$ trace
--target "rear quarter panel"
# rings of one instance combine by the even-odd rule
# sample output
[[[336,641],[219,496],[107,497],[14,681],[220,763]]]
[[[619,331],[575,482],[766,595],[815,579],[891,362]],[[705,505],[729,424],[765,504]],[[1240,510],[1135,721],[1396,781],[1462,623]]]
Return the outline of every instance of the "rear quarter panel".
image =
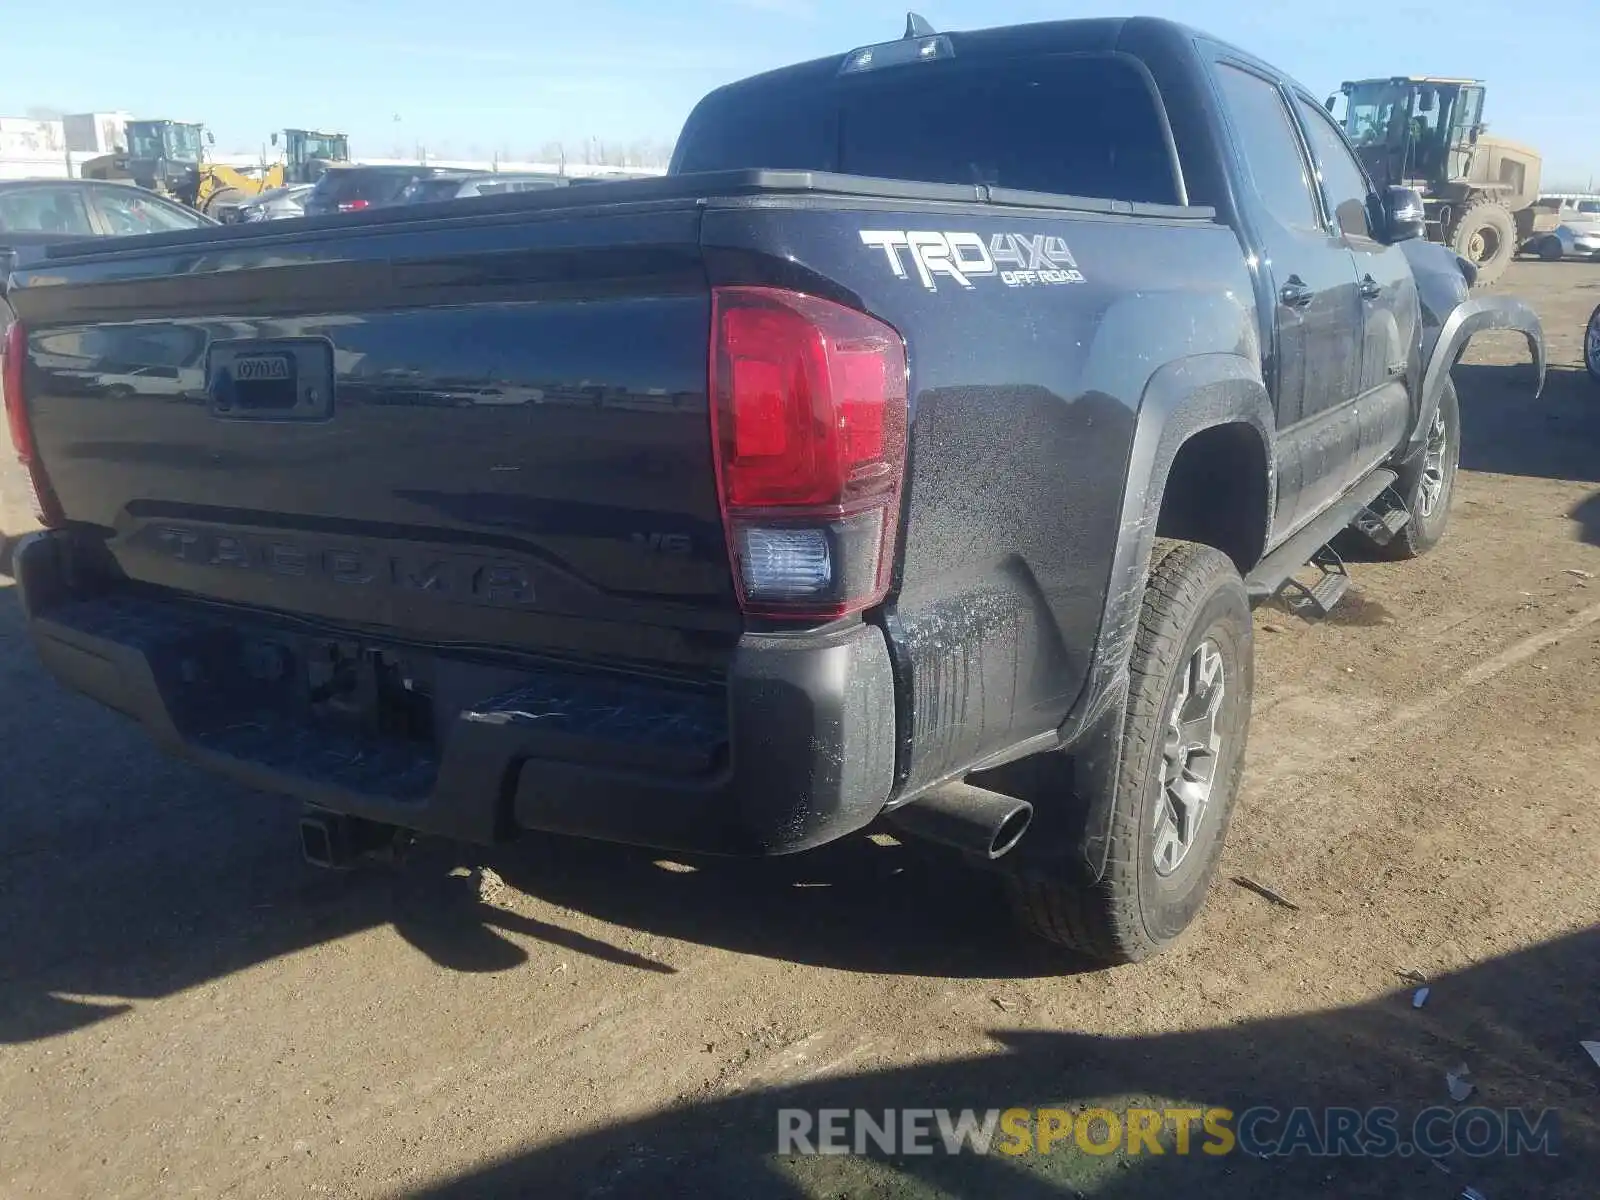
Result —
[[[1156,370],[1189,356],[1236,354],[1259,376],[1260,348],[1250,282],[1235,233],[1210,222],[957,205],[907,212],[871,206],[780,211],[749,204],[707,212],[702,235],[713,283],[765,282],[836,294],[892,324],[907,339],[912,403],[910,457],[896,594],[887,617],[896,634],[903,738],[908,747],[903,794],[1062,725],[1081,696],[1096,651],[1123,508],[1134,431],[1147,384]],[[901,249],[898,275],[887,250],[864,242],[862,234],[966,233],[982,247],[1019,248],[1026,259],[1039,247],[1065,278],[1050,284],[1004,276],[1014,265],[996,261],[993,273],[969,272],[964,284],[943,273],[924,277],[910,251]],[[981,264],[981,255],[968,248],[961,261]]]

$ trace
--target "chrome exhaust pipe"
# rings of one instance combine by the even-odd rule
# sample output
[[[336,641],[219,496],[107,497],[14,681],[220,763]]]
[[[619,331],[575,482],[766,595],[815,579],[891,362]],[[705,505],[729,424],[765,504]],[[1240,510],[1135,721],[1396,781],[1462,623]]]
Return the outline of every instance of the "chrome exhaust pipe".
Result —
[[[915,837],[952,847],[988,860],[999,859],[1016,846],[1032,822],[1033,806],[1029,802],[963,782],[957,781],[939,786],[888,814],[886,819],[895,827]]]

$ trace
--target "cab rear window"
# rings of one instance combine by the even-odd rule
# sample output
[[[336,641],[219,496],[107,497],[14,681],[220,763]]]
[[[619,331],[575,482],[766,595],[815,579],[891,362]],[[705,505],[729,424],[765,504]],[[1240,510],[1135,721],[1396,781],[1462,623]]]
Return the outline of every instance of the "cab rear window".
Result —
[[[685,127],[674,168],[677,173],[748,168],[832,171],[932,183],[973,184],[1140,202],[1178,203],[1179,192],[1161,112],[1146,76],[1128,59],[1111,54],[1069,54],[974,62],[919,63],[839,78],[824,85],[736,85],[701,102]]]

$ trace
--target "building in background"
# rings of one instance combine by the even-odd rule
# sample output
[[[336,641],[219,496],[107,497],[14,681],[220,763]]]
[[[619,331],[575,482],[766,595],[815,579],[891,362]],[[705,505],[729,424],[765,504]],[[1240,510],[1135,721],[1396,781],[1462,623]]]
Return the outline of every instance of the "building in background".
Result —
[[[73,173],[70,154],[67,150],[63,122],[58,119],[39,119],[24,117],[0,117],[0,179],[39,177],[60,177]]]
[[[0,117],[0,157],[18,157],[65,153],[67,148],[62,120],[42,120],[30,118]]]
[[[98,155],[112,153],[126,146],[125,127],[131,115],[125,111],[105,113],[66,114],[62,119],[67,150]]]
[[[61,117],[0,117],[0,179],[77,177],[83,163],[102,154],[111,153],[125,146],[125,128],[129,113],[119,112],[74,114]]]

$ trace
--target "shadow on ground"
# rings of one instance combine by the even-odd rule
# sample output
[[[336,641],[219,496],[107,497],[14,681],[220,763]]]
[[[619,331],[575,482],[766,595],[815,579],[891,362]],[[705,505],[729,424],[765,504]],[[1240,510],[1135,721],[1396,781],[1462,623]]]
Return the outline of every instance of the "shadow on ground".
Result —
[[[459,868],[490,865],[517,888],[583,913],[673,938],[847,970],[988,977],[1059,974],[1072,968],[1049,950],[1012,932],[993,880],[970,871],[959,889],[948,886],[955,865],[920,849],[856,839],[793,859],[657,864],[658,855],[594,843],[532,839],[492,853],[425,843],[401,866],[329,875],[299,859],[294,802],[249,791],[158,755],[137,725],[59,687],[40,667],[25,636],[13,588],[0,581],[0,746],[6,755],[0,812],[0,1045],[53,1036],[127,1010],[131,1001],[165,996],[266,960],[369,928],[388,926],[445,969],[482,972],[516,969],[530,957],[510,934],[646,971],[671,972],[672,966],[571,929],[481,902],[478,877]]]
[[[1598,490],[1576,505],[1569,514],[1578,527],[1577,536],[1581,541],[1594,545],[1600,545],[1600,490]]]
[[[1600,1033],[1592,998],[1600,992],[1600,931],[1590,929],[1435,980],[1427,1007],[1414,1011],[1407,987],[1368,1005],[1186,1033],[1120,1039],[1019,1029],[995,1029],[996,1054],[750,1092],[679,1108],[546,1146],[423,1193],[431,1200],[487,1196],[725,1197],[906,1196],[1166,1198],[1172,1196],[1297,1200],[1304,1197],[1458,1197],[1469,1184],[1491,1199],[1593,1195],[1592,1170],[1600,1161],[1600,1073],[1577,1044]],[[1045,1158],[965,1155],[780,1158],[775,1154],[779,1109],[992,1108],[1057,1106],[1070,1111],[1101,1101],[1113,1108],[1180,1103],[1244,1111],[1254,1106],[1393,1106],[1407,1141],[1415,1118],[1431,1108],[1556,1109],[1560,1132],[1555,1154],[1469,1156],[1459,1149],[1437,1162],[1415,1154],[1378,1159],[1178,1155],[1094,1157],[1064,1143]],[[1478,1088],[1465,1105],[1451,1105],[1444,1074],[1464,1061]],[[1256,1131],[1269,1136],[1284,1126],[1267,1120]]]
[[[1600,483],[1600,385],[1581,367],[1554,368],[1549,372],[1544,393],[1537,399],[1531,398],[1532,367],[1525,364],[1508,366],[1460,365],[1455,370],[1463,422],[1462,469],[1570,481]],[[1571,509],[1577,540],[1600,546],[1600,490],[1595,491]]]
[[[1548,372],[1544,392],[1533,399],[1534,370],[1528,363],[1506,366],[1461,364],[1452,373],[1456,382],[1462,417],[1462,469],[1514,475],[1600,483],[1600,386],[1580,367],[1554,367]]]

